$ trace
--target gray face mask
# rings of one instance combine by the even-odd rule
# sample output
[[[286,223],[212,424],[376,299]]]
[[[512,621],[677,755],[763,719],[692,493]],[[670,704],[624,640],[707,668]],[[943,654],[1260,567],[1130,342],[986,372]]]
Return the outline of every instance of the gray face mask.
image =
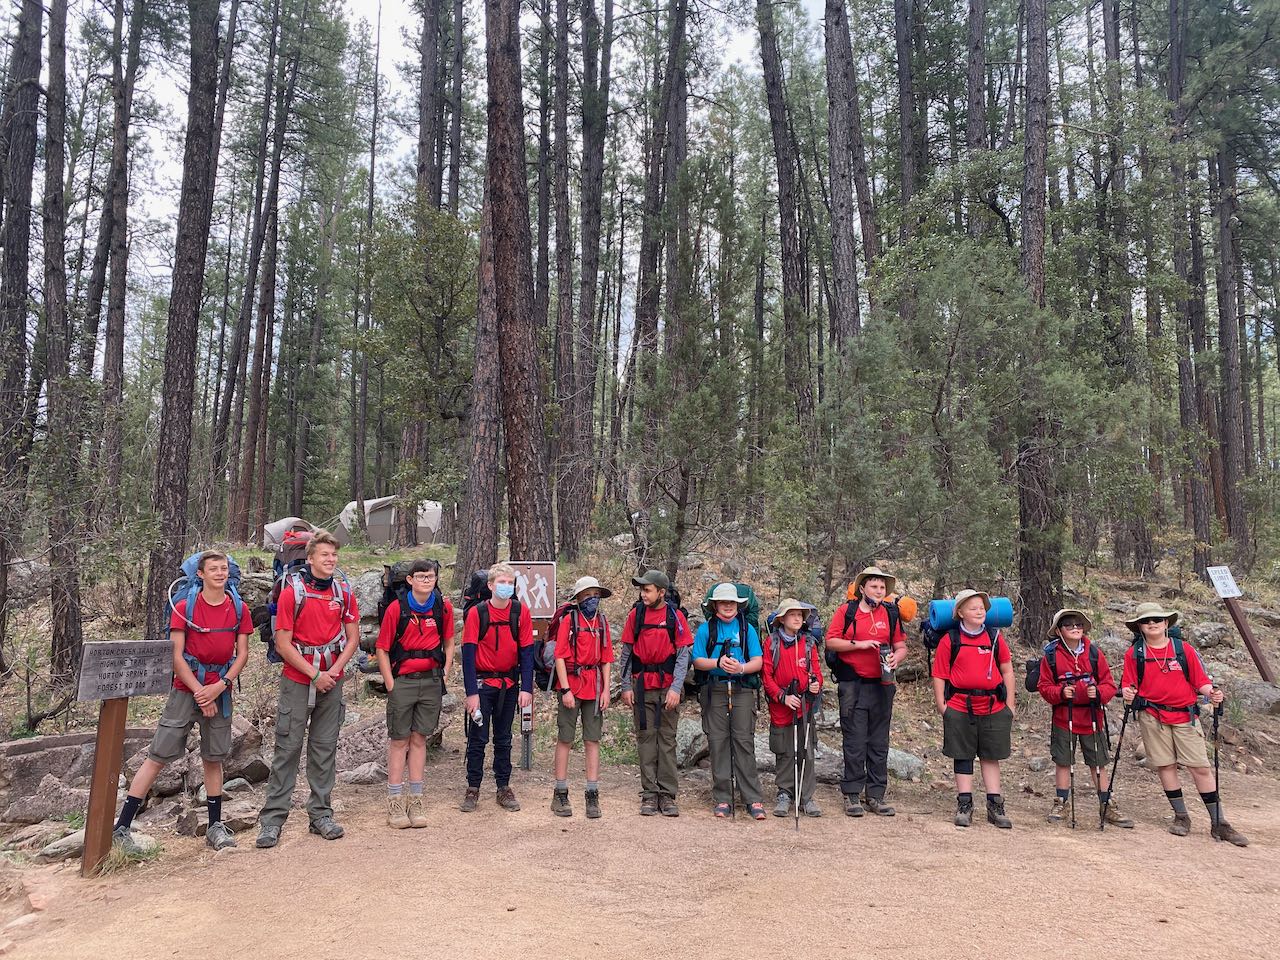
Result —
[[[584,615],[589,618],[595,617],[598,611],[600,601],[600,597],[590,597],[583,600],[579,603],[579,608]]]

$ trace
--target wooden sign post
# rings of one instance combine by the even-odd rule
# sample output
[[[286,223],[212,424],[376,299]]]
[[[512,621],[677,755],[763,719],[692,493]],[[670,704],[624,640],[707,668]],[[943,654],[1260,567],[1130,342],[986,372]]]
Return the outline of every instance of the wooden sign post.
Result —
[[[86,877],[97,874],[110,849],[119,778],[123,762],[124,737],[130,696],[167,693],[172,684],[172,642],[165,640],[96,642],[84,644],[77,699],[81,701],[101,701],[86,823],[81,873]]]
[[[528,609],[532,620],[534,641],[535,645],[541,643],[546,639],[545,634],[557,606],[556,562],[552,561],[521,561],[511,560],[511,564],[517,572],[516,589],[516,599]],[[521,755],[521,768],[527,770],[532,770],[532,713],[527,724],[521,717],[522,746]]]
[[[1217,566],[1205,568],[1217,593],[1222,600],[1263,680],[1275,684],[1275,676],[1269,663],[1266,659],[1246,619],[1238,598],[1243,595],[1228,566]]]

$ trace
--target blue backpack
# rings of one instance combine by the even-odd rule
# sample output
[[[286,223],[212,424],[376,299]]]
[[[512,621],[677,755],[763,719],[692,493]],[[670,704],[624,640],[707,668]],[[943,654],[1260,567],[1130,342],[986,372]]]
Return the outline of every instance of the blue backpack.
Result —
[[[185,601],[182,615],[188,630],[203,634],[221,632],[227,628],[208,629],[197,625],[192,619],[197,597],[204,586],[198,567],[204,551],[199,551],[186,558],[180,568],[180,575],[169,587],[169,606],[176,614],[178,601]],[[234,606],[236,626],[230,629],[236,633],[243,618],[244,602],[239,592],[242,571],[234,558],[228,556],[229,577],[225,589]]]

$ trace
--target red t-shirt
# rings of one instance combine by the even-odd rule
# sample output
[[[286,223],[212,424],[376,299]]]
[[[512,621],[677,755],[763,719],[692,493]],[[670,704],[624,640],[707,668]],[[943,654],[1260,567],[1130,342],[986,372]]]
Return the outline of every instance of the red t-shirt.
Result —
[[[884,603],[869,611],[864,611],[859,603],[854,603],[854,624],[846,622],[847,611],[851,604],[847,602],[838,608],[828,629],[827,638],[840,638],[851,641],[877,640],[882,646],[892,646],[897,643],[906,644],[906,636],[900,619],[894,637],[890,637],[889,615]],[[882,674],[879,650],[854,650],[841,652],[837,655],[841,661],[851,667],[859,677],[880,680]]]
[[[676,651],[672,646],[670,633],[667,628],[667,607],[665,602],[656,609],[644,605],[643,627],[637,631],[634,605],[625,622],[622,643],[632,645],[632,676],[642,675],[644,690],[668,689],[675,678],[670,671],[663,671],[660,676],[656,673],[643,673],[642,664],[660,664],[671,658]],[[675,648],[693,645],[693,636],[686,618],[678,608],[675,612]]]
[[[1054,643],[1054,653],[1057,681],[1049,668],[1046,658],[1041,658],[1038,690],[1043,699],[1052,706],[1053,726],[1079,734],[1094,733],[1095,724],[1100,728],[1104,720],[1094,711],[1094,706],[1104,706],[1114,698],[1117,690],[1109,664],[1102,649],[1097,647],[1098,663],[1096,676],[1093,676],[1090,651],[1091,641],[1085,636],[1079,654],[1071,653],[1062,642]],[[1073,702],[1069,704],[1063,696],[1063,686],[1071,677],[1075,677]],[[1098,699],[1091,701],[1087,695],[1091,676],[1097,688]]]
[[[932,676],[937,679],[949,680],[955,689],[991,690],[993,694],[968,696],[957,693],[950,698],[947,705],[953,709],[968,712],[971,704],[973,715],[990,715],[1005,709],[1007,705],[996,697],[994,691],[1003,680],[999,667],[1011,661],[1010,651],[1001,633],[996,631],[997,644],[994,652],[989,636],[985,631],[975,637],[959,630],[961,648],[956,657],[954,668],[951,667],[951,631],[943,637],[934,655]]]
[[[778,700],[793,681],[797,681],[797,691],[801,695],[808,691],[809,684],[815,680],[822,685],[822,666],[816,642],[812,643],[807,661],[805,656],[806,644],[803,635],[788,647],[776,631],[766,636],[763,647],[763,684],[769,704],[771,724],[775,726],[789,726],[795,719],[794,713]],[[774,644],[779,644],[778,665],[774,670]]]
[[[577,700],[596,700],[600,672],[599,665],[614,662],[614,656],[608,621],[599,613],[593,623],[578,614],[576,636],[571,639],[570,635],[573,625],[574,615],[568,612],[562,618],[558,628],[555,646],[555,658],[566,660],[566,671],[569,682],[569,689]]]
[[[253,632],[252,619],[248,604],[244,604],[240,621],[236,623],[235,604],[227,594],[219,605],[208,604],[201,591],[197,596],[191,621],[198,627],[211,631],[207,633],[192,628],[186,621],[186,599],[177,602],[171,615],[170,629],[184,631],[184,651],[203,664],[220,665],[234,659],[238,635],[247,635]],[[175,674],[173,685],[175,689],[189,690]]]
[[[1175,654],[1171,640],[1163,647],[1154,648],[1144,643],[1145,661],[1142,681],[1137,695],[1151,702],[1177,707],[1194,705],[1198,697],[1197,690],[1212,683],[1204,669],[1198,654],[1189,643],[1183,642],[1190,677],[1185,677]],[[1137,686],[1137,672],[1133,646],[1125,654],[1122,675],[1122,687]],[[1191,713],[1152,710],[1160,722],[1172,725],[1189,723],[1193,719]]]
[[[486,601],[489,612],[489,624],[487,636],[479,638],[479,611],[481,604],[474,605],[466,614],[462,643],[476,645],[476,672],[518,672],[519,649],[533,645],[532,623],[528,607],[521,604],[521,614],[517,629],[519,639],[518,646],[513,638],[510,626],[511,602],[501,609]],[[517,681],[509,678],[485,678],[479,682],[496,687],[513,687]]]
[[[309,646],[322,646],[344,635],[344,625],[360,621],[356,597],[339,582],[334,582],[327,590],[321,591],[312,586],[305,586],[306,598],[295,623],[296,601],[292,583],[287,581],[282,587],[277,606],[276,630],[293,630],[292,642],[296,647]],[[283,676],[298,683],[310,684],[311,678],[285,662]],[[346,614],[343,613],[342,593],[346,593]],[[306,660],[314,665],[314,656],[303,655]]]
[[[406,651],[438,651],[441,659],[413,658],[402,661],[400,672],[401,676],[442,667],[444,654],[442,638],[438,630],[434,609],[422,614],[412,611],[400,644]],[[391,601],[384,614],[376,643],[376,649],[390,652],[400,617],[400,600]],[[451,603],[439,595],[435,602],[443,604],[442,611],[444,639],[452,638],[454,629],[453,609]]]

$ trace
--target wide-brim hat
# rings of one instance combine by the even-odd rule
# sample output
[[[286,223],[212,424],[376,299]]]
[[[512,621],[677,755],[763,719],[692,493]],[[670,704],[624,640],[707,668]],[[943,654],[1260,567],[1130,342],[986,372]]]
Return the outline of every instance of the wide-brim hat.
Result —
[[[962,605],[967,601],[975,597],[981,597],[985,610],[989,611],[991,608],[991,603],[989,595],[984,592],[972,589],[966,589],[958,592],[955,597],[953,603],[953,610],[955,618],[959,620],[959,611]]]
[[[600,598],[607,598],[612,596],[612,591],[605,587],[603,587],[595,577],[585,576],[578,579],[574,584],[571,593],[571,599],[576,601],[583,592],[589,589],[595,589],[600,591]]]
[[[638,586],[653,585],[665,590],[670,588],[670,581],[666,574],[659,570],[652,569],[647,571],[640,577],[633,577],[632,580],[633,585]]]
[[[1086,632],[1092,631],[1092,620],[1082,611],[1077,609],[1066,608],[1056,611],[1052,618],[1046,639],[1051,639],[1055,638],[1061,621],[1069,616],[1077,617],[1083,621]]]
[[[715,603],[725,601],[730,601],[739,604],[747,603],[747,600],[739,596],[737,588],[734,583],[727,582],[717,584],[708,599],[709,603]]]
[[[1157,618],[1166,620],[1170,626],[1176,623],[1179,617],[1179,612],[1165,609],[1162,604],[1155,602],[1145,602],[1138,605],[1132,617],[1123,622],[1132,630],[1138,630],[1140,620]]]
[[[797,610],[804,612],[813,609],[812,605],[805,604],[798,600],[793,598],[787,598],[782,601],[777,609],[775,616],[780,619],[788,613]]]
[[[886,593],[893,593],[896,588],[896,577],[886,572],[877,566],[873,565],[865,568],[854,578],[849,590],[852,595],[849,599],[860,597],[862,584],[868,579],[874,577],[884,579],[886,587]]]

